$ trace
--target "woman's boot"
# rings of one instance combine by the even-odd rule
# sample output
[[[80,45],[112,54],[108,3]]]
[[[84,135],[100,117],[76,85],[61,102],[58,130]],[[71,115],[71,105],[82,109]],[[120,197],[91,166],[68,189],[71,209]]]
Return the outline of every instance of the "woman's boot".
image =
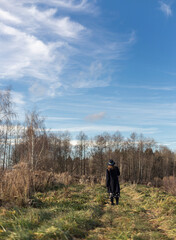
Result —
[[[113,197],[111,197],[110,201],[111,199],[111,205],[114,205]]]
[[[116,197],[116,205],[120,204],[119,203],[119,197]]]

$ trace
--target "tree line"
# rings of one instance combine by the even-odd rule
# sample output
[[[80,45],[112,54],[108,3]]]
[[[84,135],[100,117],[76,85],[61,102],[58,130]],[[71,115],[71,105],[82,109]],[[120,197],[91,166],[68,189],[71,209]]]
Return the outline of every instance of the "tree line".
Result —
[[[24,124],[17,123],[15,114],[13,111],[10,90],[0,91],[0,153],[1,169],[4,170],[12,167],[19,162],[26,162],[31,169],[50,171],[58,173],[68,172],[71,175],[83,176],[84,175],[88,176],[92,175],[100,178],[104,176],[107,165],[108,159],[114,159],[121,172],[121,180],[139,183],[145,183],[153,181],[157,177],[161,179],[166,176],[176,176],[176,158],[175,153],[165,146],[158,146],[154,140],[146,137],[141,134],[132,133],[128,138],[124,138],[120,132],[116,132],[112,134],[105,132],[90,138],[82,131],[77,136],[77,142],[73,146],[71,134],[68,131],[55,133],[50,132],[46,130],[44,119],[39,115],[37,111],[33,111],[26,113]]]

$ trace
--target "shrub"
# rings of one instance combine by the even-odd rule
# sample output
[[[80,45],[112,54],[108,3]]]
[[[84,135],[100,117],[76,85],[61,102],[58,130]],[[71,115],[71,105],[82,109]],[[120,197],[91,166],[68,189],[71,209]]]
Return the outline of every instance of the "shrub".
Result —
[[[157,177],[155,177],[153,181],[153,186],[156,187],[161,187],[163,184],[163,182],[161,178]]]
[[[60,183],[65,184],[63,185],[68,185],[74,182],[73,177],[71,175],[70,176],[68,172],[65,172],[55,175],[56,179],[57,182]]]
[[[56,184],[56,180],[54,174],[50,172],[50,173],[43,171],[34,171],[28,167],[29,166],[25,163],[19,163],[12,168],[14,169],[4,171],[1,176],[0,183],[0,199],[2,204],[7,203],[12,203],[18,205],[25,205],[28,201],[29,199],[35,191],[43,191],[47,189],[48,188],[50,188]]]
[[[174,176],[170,176],[168,177],[164,177],[163,180],[163,186],[166,191],[174,195],[176,195],[176,178]]]

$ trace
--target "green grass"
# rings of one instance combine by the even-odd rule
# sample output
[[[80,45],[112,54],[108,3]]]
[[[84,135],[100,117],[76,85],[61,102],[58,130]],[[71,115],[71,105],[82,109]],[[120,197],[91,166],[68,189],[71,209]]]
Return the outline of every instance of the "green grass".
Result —
[[[96,240],[120,239],[124,240],[131,239],[138,240],[163,239],[176,239],[176,198],[173,196],[155,188],[139,185],[121,184],[121,196],[118,206],[111,206],[106,192],[106,188],[98,184],[93,186],[83,185],[73,185],[66,187],[63,185],[54,190],[36,194],[33,199],[34,203],[34,207],[23,208],[15,207],[11,209],[0,208],[0,239],[17,240],[33,240],[37,239],[46,240],[51,239],[72,240],[79,239]]]

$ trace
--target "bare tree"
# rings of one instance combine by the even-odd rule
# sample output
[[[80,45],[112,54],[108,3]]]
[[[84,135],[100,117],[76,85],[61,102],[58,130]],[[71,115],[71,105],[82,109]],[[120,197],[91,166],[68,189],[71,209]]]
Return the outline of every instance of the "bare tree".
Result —
[[[25,127],[22,144],[25,145],[26,153],[25,151],[24,159],[22,159],[20,160],[26,161],[30,164],[32,168],[37,168],[40,163],[41,163],[43,159],[44,153],[47,149],[46,148],[47,143],[47,139],[44,123],[44,119],[40,117],[38,112],[34,110],[35,111],[30,112],[26,114]]]
[[[86,154],[88,146],[88,140],[87,142],[88,138],[86,134],[85,136],[85,133],[81,131],[78,135],[77,138],[78,142],[76,146],[75,147],[76,154],[80,161],[79,162],[78,168],[79,166],[80,168],[80,173],[81,175],[85,175],[86,173]]]
[[[71,136],[69,132],[67,131],[62,134],[62,138],[61,147],[62,145],[61,151],[62,149],[61,153],[63,164],[63,171],[67,172],[69,168],[69,162],[72,148],[71,150]]]
[[[2,165],[3,171],[7,166],[8,168],[8,164],[7,153],[9,153],[9,150],[8,145],[11,138],[12,120],[16,115],[15,114],[13,110],[13,105],[11,97],[11,91],[8,87],[7,89],[3,90],[0,91],[0,160],[2,161]]]

